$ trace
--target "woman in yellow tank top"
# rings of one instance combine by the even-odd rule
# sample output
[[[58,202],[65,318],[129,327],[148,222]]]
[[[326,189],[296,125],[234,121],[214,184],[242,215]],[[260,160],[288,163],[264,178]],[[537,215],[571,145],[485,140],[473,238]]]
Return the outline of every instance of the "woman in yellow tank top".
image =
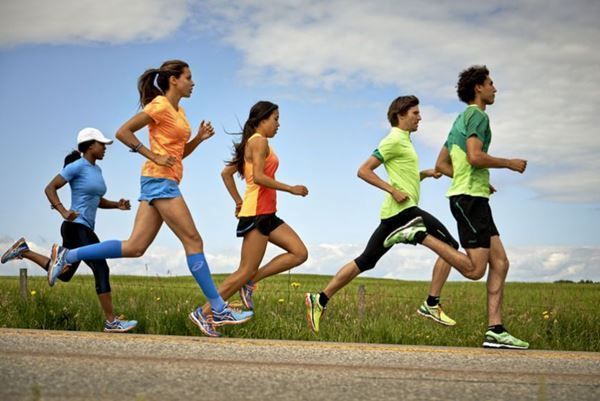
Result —
[[[267,141],[276,135],[279,127],[279,111],[277,105],[267,101],[260,101],[251,108],[248,119],[244,126],[240,143],[236,144],[232,159],[223,170],[221,174],[226,187],[236,205],[235,214],[239,219],[236,236],[243,237],[240,266],[218,288],[220,295],[226,300],[239,291],[243,302],[247,308],[253,309],[252,295],[255,283],[267,277],[286,271],[303,263],[308,257],[307,249],[297,233],[287,224],[276,215],[276,191],[282,191],[303,197],[308,195],[308,189],[302,185],[288,185],[276,180],[274,175],[280,162]],[[259,268],[269,242],[286,251]],[[238,191],[233,176],[237,172],[246,182],[246,190],[243,200]],[[205,304],[204,312],[209,313],[209,306]]]

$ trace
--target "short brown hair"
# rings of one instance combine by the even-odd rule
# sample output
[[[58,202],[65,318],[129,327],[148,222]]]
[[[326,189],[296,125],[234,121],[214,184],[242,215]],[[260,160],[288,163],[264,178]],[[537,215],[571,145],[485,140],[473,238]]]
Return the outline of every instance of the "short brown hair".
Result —
[[[398,115],[404,116],[410,108],[419,105],[419,101],[417,97],[413,95],[408,96],[401,96],[397,98],[390,104],[387,115],[388,119],[390,123],[393,127],[397,126],[399,122],[398,119]]]

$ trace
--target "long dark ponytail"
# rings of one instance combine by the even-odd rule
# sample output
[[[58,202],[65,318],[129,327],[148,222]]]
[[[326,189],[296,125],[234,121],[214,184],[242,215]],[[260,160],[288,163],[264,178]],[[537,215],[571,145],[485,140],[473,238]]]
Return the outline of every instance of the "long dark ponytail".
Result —
[[[245,149],[248,139],[254,134],[261,121],[269,118],[273,112],[279,109],[277,105],[268,101],[258,101],[251,109],[248,118],[243,127],[242,132],[237,134],[242,136],[240,143],[234,143],[234,148],[232,154],[232,160],[226,163],[229,166],[236,166],[237,173],[244,179],[244,161]]]
[[[89,140],[78,144],[78,150],[74,150],[69,154],[65,157],[64,162],[63,168],[67,166],[69,164],[73,162],[74,162],[82,157],[81,154],[85,153],[92,145],[95,141],[96,140]]]
[[[179,79],[185,68],[189,68],[189,66],[186,62],[179,60],[168,60],[163,63],[159,69],[154,68],[146,70],[138,79],[138,89],[140,96],[140,105],[143,107],[152,101],[157,96],[165,94],[169,88],[169,79],[172,75]]]

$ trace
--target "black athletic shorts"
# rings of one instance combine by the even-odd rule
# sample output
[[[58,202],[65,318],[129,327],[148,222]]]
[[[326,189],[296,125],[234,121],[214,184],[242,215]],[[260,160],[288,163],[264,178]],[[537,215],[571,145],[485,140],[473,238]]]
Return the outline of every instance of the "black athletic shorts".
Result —
[[[476,197],[468,195],[457,195],[450,197],[450,208],[453,215],[457,222],[457,227],[461,246],[466,249],[479,248],[490,248],[490,237],[500,235],[494,222],[488,198],[482,197]]]
[[[240,217],[239,220],[236,232],[237,237],[244,237],[247,233],[256,228],[262,235],[269,236],[271,232],[284,223],[285,222],[273,213],[271,214],[252,216]]]
[[[395,230],[417,217],[422,217],[427,233],[458,250],[458,243],[439,220],[427,212],[415,206],[404,210],[394,216],[382,220],[370,238],[365,249],[361,255],[354,260],[360,271],[365,271],[373,268],[382,256],[392,248],[386,248],[383,244],[386,237]]]

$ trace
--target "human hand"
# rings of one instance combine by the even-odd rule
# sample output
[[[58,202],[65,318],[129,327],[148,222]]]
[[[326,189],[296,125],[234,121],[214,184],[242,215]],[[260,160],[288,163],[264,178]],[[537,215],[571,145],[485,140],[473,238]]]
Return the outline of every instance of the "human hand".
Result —
[[[213,136],[215,133],[210,121],[206,122],[203,119],[202,121],[199,128],[197,136],[198,136],[201,142]]]
[[[65,210],[64,213],[61,213],[62,217],[66,220],[70,222],[74,221],[79,215],[79,213],[75,211],[71,210]]]
[[[171,167],[175,165],[176,159],[175,157],[170,155],[166,155],[154,154],[153,162],[161,166]]]
[[[118,202],[117,208],[121,210],[130,210],[131,208],[130,201],[126,199],[120,199]]]
[[[527,165],[527,161],[522,159],[510,159],[509,162],[508,167],[510,170],[522,173],[525,171]]]
[[[406,201],[409,199],[409,195],[403,192],[396,189],[394,189],[391,193],[392,196],[396,202],[401,203]]]
[[[305,186],[301,185],[295,185],[290,188],[290,192],[291,194],[300,196],[304,197],[308,195],[308,190]]]

